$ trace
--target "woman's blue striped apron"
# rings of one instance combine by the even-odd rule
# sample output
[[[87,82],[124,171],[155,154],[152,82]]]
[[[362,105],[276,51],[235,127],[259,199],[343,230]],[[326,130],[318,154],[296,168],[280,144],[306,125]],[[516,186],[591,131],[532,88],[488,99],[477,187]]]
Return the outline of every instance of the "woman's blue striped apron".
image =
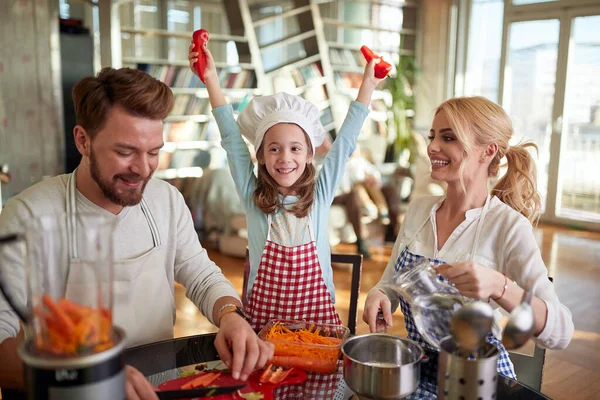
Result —
[[[428,361],[421,364],[421,376],[420,383],[417,389],[410,397],[416,399],[436,399],[437,387],[437,378],[438,358],[439,350],[434,347],[421,336],[415,324],[410,304],[401,296],[399,296],[400,305],[405,319],[405,325],[408,333],[408,337],[421,345],[429,359]],[[402,249],[396,261],[394,273],[404,273],[406,269],[417,265],[416,261],[425,257],[421,255],[410,252],[409,247],[423,228],[429,221],[431,217],[429,216],[405,246],[402,242],[400,248]],[[498,361],[498,373],[516,379],[513,365],[509,358],[508,353],[499,340],[491,333],[487,336],[486,340],[498,347],[500,354]],[[488,196],[477,225],[476,234],[470,256],[471,261],[476,250],[482,226],[482,222],[489,207],[490,196]],[[443,260],[432,258],[428,260],[434,265],[446,264]],[[447,283],[450,283],[439,274],[438,279]]]

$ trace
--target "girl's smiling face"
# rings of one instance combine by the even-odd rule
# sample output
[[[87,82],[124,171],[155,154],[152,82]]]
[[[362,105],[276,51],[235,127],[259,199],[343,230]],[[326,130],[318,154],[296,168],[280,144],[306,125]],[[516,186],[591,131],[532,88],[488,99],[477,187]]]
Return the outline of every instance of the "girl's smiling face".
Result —
[[[293,186],[304,172],[308,163],[312,162],[312,149],[306,134],[298,125],[291,123],[278,123],[271,127],[266,133],[261,146],[262,150],[257,154],[259,163],[265,165],[269,174],[275,181],[278,185],[279,192],[284,195],[294,195]]]

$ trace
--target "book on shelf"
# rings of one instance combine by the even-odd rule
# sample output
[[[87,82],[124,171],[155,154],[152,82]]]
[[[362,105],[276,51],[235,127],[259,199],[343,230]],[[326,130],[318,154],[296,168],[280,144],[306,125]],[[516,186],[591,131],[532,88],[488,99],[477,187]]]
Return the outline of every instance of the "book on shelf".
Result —
[[[275,93],[283,91],[286,92],[293,92],[298,88],[305,86],[315,80],[323,78],[323,74],[322,69],[319,63],[316,62],[311,64],[297,68],[294,68],[286,71],[273,78],[273,88]]]
[[[189,67],[185,66],[180,66],[156,64],[137,64],[137,69],[141,70],[161,81],[170,87],[185,88],[203,88],[205,86],[197,76],[193,73]]]
[[[192,121],[185,121],[183,122],[165,122],[163,129],[163,137],[166,142],[188,142],[202,140],[202,125]]]
[[[367,63],[365,59],[360,51],[354,51],[347,49],[342,49],[330,48],[329,50],[330,60],[332,65],[346,66],[357,67],[364,67]]]
[[[192,94],[176,94],[174,97],[174,105],[170,115],[174,116],[191,115],[198,115],[207,114],[209,107],[209,98],[201,98],[196,96]]]
[[[201,81],[197,75],[193,73],[189,67],[185,66],[180,66],[156,64],[141,64],[137,64],[137,69],[146,72],[155,78],[163,82],[172,88],[205,88],[205,86]],[[255,88],[257,83],[255,73],[251,70],[222,68],[218,70],[220,84],[225,89]]]
[[[361,82],[362,84],[363,74],[358,72],[334,72],[334,80],[337,87],[360,88]]]
[[[333,119],[333,114],[331,108],[326,108],[321,112],[320,117],[320,121],[323,126],[326,127],[335,121]]]
[[[326,89],[323,85],[313,85],[315,86],[310,86],[306,88],[306,90],[302,93],[302,97],[313,104],[317,105],[329,99]]]

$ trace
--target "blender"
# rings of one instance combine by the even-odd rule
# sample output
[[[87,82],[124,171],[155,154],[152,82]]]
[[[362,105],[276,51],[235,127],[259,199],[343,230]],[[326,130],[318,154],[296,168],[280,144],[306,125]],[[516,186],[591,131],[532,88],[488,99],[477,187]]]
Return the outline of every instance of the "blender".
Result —
[[[80,213],[68,220],[66,214],[35,217],[16,232],[0,238],[0,289],[7,302],[23,322],[25,337],[18,350],[24,365],[24,378],[26,399],[125,399],[125,372],[122,354],[124,347],[124,331],[112,324],[113,298],[113,239],[114,221],[97,215]],[[70,235],[70,224],[78,224],[77,235]]]

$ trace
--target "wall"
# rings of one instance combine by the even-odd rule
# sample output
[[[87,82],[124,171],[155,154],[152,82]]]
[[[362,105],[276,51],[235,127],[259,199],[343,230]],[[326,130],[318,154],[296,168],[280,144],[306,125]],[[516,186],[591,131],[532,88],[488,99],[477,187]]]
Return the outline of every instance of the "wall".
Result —
[[[1,0],[0,5],[0,164],[9,164],[12,182],[2,187],[4,199],[17,193],[46,176],[60,174],[63,168],[63,139],[60,74],[60,55],[58,31],[58,0]]]
[[[447,75],[448,67],[453,63],[452,50],[454,40],[450,40],[451,34],[451,23],[453,8],[453,0],[421,0],[419,11],[419,24],[417,42],[417,60],[421,73],[421,77],[418,81],[416,87],[415,128],[420,132],[428,132],[433,118],[433,112],[437,106],[451,95],[448,91],[448,79]]]

